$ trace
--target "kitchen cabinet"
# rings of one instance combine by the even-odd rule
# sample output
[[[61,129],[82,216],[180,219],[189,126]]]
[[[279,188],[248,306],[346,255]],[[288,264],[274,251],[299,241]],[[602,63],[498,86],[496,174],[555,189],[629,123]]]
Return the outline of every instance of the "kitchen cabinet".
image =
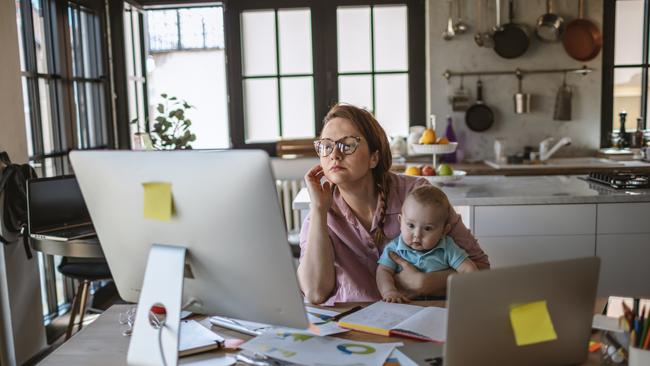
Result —
[[[492,268],[502,267],[575,258],[593,256],[595,251],[594,247],[595,239],[595,235],[565,235],[553,236],[550,235],[546,236],[504,236],[478,237],[479,242],[484,251],[488,254]]]
[[[648,220],[650,212],[650,202],[634,203],[574,204],[542,205],[511,205],[473,206],[473,230],[481,246],[488,255],[493,268],[596,255],[601,258],[601,267],[599,283],[599,295],[650,296],[650,227]]]
[[[598,204],[596,253],[601,259],[601,265],[599,295],[617,295],[646,297],[650,296],[650,227],[648,219],[650,215],[650,202],[638,203]]]
[[[489,257],[491,263],[494,268],[517,265],[590,256],[595,254],[595,230],[596,204],[576,204],[574,205],[529,205],[477,206],[474,210],[474,232],[480,244]]]

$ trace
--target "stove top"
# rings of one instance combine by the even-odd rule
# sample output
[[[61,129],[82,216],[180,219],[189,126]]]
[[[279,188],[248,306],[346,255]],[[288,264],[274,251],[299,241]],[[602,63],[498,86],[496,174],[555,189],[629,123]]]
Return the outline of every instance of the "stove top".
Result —
[[[637,188],[641,189],[646,188],[650,188],[650,174],[619,172],[615,172],[611,173],[589,173],[587,180],[599,183],[617,189],[633,189]]]

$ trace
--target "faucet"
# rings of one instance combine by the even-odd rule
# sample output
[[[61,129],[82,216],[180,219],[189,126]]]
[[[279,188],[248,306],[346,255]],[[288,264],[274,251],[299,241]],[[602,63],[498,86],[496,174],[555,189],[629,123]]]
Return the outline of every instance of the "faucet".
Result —
[[[539,160],[544,161],[548,160],[557,150],[564,146],[570,145],[572,141],[570,137],[564,137],[559,140],[553,147],[549,149],[550,144],[554,139],[553,137],[549,137],[540,142],[539,147]]]

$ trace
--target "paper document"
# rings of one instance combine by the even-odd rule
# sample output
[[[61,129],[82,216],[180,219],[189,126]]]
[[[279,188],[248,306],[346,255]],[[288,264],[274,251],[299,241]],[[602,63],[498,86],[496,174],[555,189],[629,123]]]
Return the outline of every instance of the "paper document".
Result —
[[[293,330],[284,328],[276,328],[264,332],[259,336],[243,344],[241,348],[248,351],[260,353],[279,360],[292,363],[306,365],[312,365],[316,363],[324,365],[382,365],[395,348],[397,344],[384,344],[360,342],[337,338],[316,336],[307,332],[297,332]]]

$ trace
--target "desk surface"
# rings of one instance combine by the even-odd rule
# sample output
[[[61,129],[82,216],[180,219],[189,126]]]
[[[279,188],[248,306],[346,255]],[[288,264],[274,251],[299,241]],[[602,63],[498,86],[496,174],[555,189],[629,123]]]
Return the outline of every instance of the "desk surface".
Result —
[[[98,239],[96,236],[91,238],[66,241],[43,240],[30,238],[30,242],[33,249],[45,253],[43,254],[55,255],[78,258],[104,258],[104,254]]]
[[[96,321],[84,328],[67,342],[44,359],[39,365],[44,366],[72,366],[77,365],[100,366],[117,366],[126,365],[126,356],[130,338],[121,335],[125,327],[119,324],[119,314],[126,311],[131,305],[115,305],[102,314]],[[402,338],[391,338],[351,331],[340,335],[340,337],[352,340],[374,342],[396,342],[410,343],[415,341]],[[180,364],[191,364],[219,356],[224,354],[223,351],[214,351],[194,356],[180,359]],[[251,337],[240,333],[218,327],[212,326],[212,330],[227,338],[251,339]],[[582,365],[600,365],[599,354],[589,354],[588,361]],[[429,302],[416,302],[416,304],[423,305],[444,306],[444,302]],[[342,311],[356,304],[345,304],[333,309]],[[210,324],[207,318],[199,319],[205,326]]]

